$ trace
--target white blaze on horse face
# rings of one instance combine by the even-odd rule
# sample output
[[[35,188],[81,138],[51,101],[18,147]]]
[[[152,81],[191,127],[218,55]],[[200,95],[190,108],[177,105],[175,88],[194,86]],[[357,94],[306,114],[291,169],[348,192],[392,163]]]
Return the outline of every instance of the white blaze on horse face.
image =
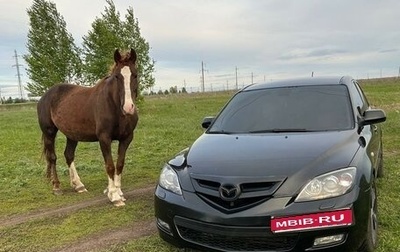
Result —
[[[124,100],[123,109],[126,114],[134,114],[134,104],[132,98],[132,94],[130,86],[131,72],[129,66],[124,66],[121,70],[121,74],[123,75],[124,79],[124,84],[125,96]]]

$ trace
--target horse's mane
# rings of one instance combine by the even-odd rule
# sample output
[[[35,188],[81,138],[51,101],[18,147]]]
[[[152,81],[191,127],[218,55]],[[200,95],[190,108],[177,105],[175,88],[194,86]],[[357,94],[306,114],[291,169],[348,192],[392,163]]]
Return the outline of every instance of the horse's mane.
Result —
[[[131,55],[130,51],[126,51],[128,52],[124,52],[121,59],[121,62],[124,62],[128,61]],[[109,71],[108,76],[112,75],[114,72],[116,68],[117,64],[115,61],[109,68]]]

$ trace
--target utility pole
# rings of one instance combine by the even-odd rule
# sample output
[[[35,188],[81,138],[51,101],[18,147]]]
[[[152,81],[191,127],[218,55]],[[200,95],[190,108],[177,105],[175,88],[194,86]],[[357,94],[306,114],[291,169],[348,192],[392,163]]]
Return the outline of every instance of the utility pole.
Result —
[[[254,76],[252,71],[251,74],[251,84],[255,83],[253,81]]]
[[[238,88],[238,69],[236,65],[235,69],[236,83],[236,91]]]
[[[21,66],[23,66],[18,63],[18,57],[19,57],[16,50],[14,50],[15,56],[14,55],[16,63],[17,64],[13,65],[14,68],[15,66],[17,70],[18,84],[20,96],[21,99],[23,99],[23,89],[21,81],[21,76],[19,68]]]
[[[204,64],[202,60],[201,65],[201,71],[202,75],[201,82],[201,91],[204,92],[205,92],[205,85],[204,70],[205,72],[204,68]]]
[[[399,66],[398,78],[400,78],[400,68]]]

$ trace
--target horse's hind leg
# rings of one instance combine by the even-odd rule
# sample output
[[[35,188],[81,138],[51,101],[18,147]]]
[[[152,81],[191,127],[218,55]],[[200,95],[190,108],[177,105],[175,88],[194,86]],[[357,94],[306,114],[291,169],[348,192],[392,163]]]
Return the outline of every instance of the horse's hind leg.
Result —
[[[78,142],[67,138],[67,142],[64,154],[66,161],[67,164],[69,168],[70,179],[70,183],[76,192],[80,193],[85,192],[87,191],[84,185],[81,181],[76,169],[74,162],[75,154],[75,150]]]
[[[49,130],[48,134],[43,133],[42,137],[43,139],[44,148],[44,152],[46,157],[47,165],[47,177],[52,180],[51,181],[53,186],[53,193],[57,195],[63,194],[60,188],[60,183],[56,170],[56,163],[57,157],[55,151],[55,139],[57,131],[57,128],[52,128],[54,129]]]

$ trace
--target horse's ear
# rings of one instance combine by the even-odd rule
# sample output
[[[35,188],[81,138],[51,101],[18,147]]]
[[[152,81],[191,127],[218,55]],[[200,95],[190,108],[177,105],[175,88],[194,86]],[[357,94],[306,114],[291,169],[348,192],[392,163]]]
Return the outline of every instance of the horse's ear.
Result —
[[[121,58],[122,58],[120,52],[119,54],[119,50],[117,48],[114,53],[114,59],[115,63],[116,63],[120,62]]]
[[[137,58],[137,55],[134,49],[131,48],[130,55],[130,59],[129,57],[130,61],[131,61],[135,63]]]

